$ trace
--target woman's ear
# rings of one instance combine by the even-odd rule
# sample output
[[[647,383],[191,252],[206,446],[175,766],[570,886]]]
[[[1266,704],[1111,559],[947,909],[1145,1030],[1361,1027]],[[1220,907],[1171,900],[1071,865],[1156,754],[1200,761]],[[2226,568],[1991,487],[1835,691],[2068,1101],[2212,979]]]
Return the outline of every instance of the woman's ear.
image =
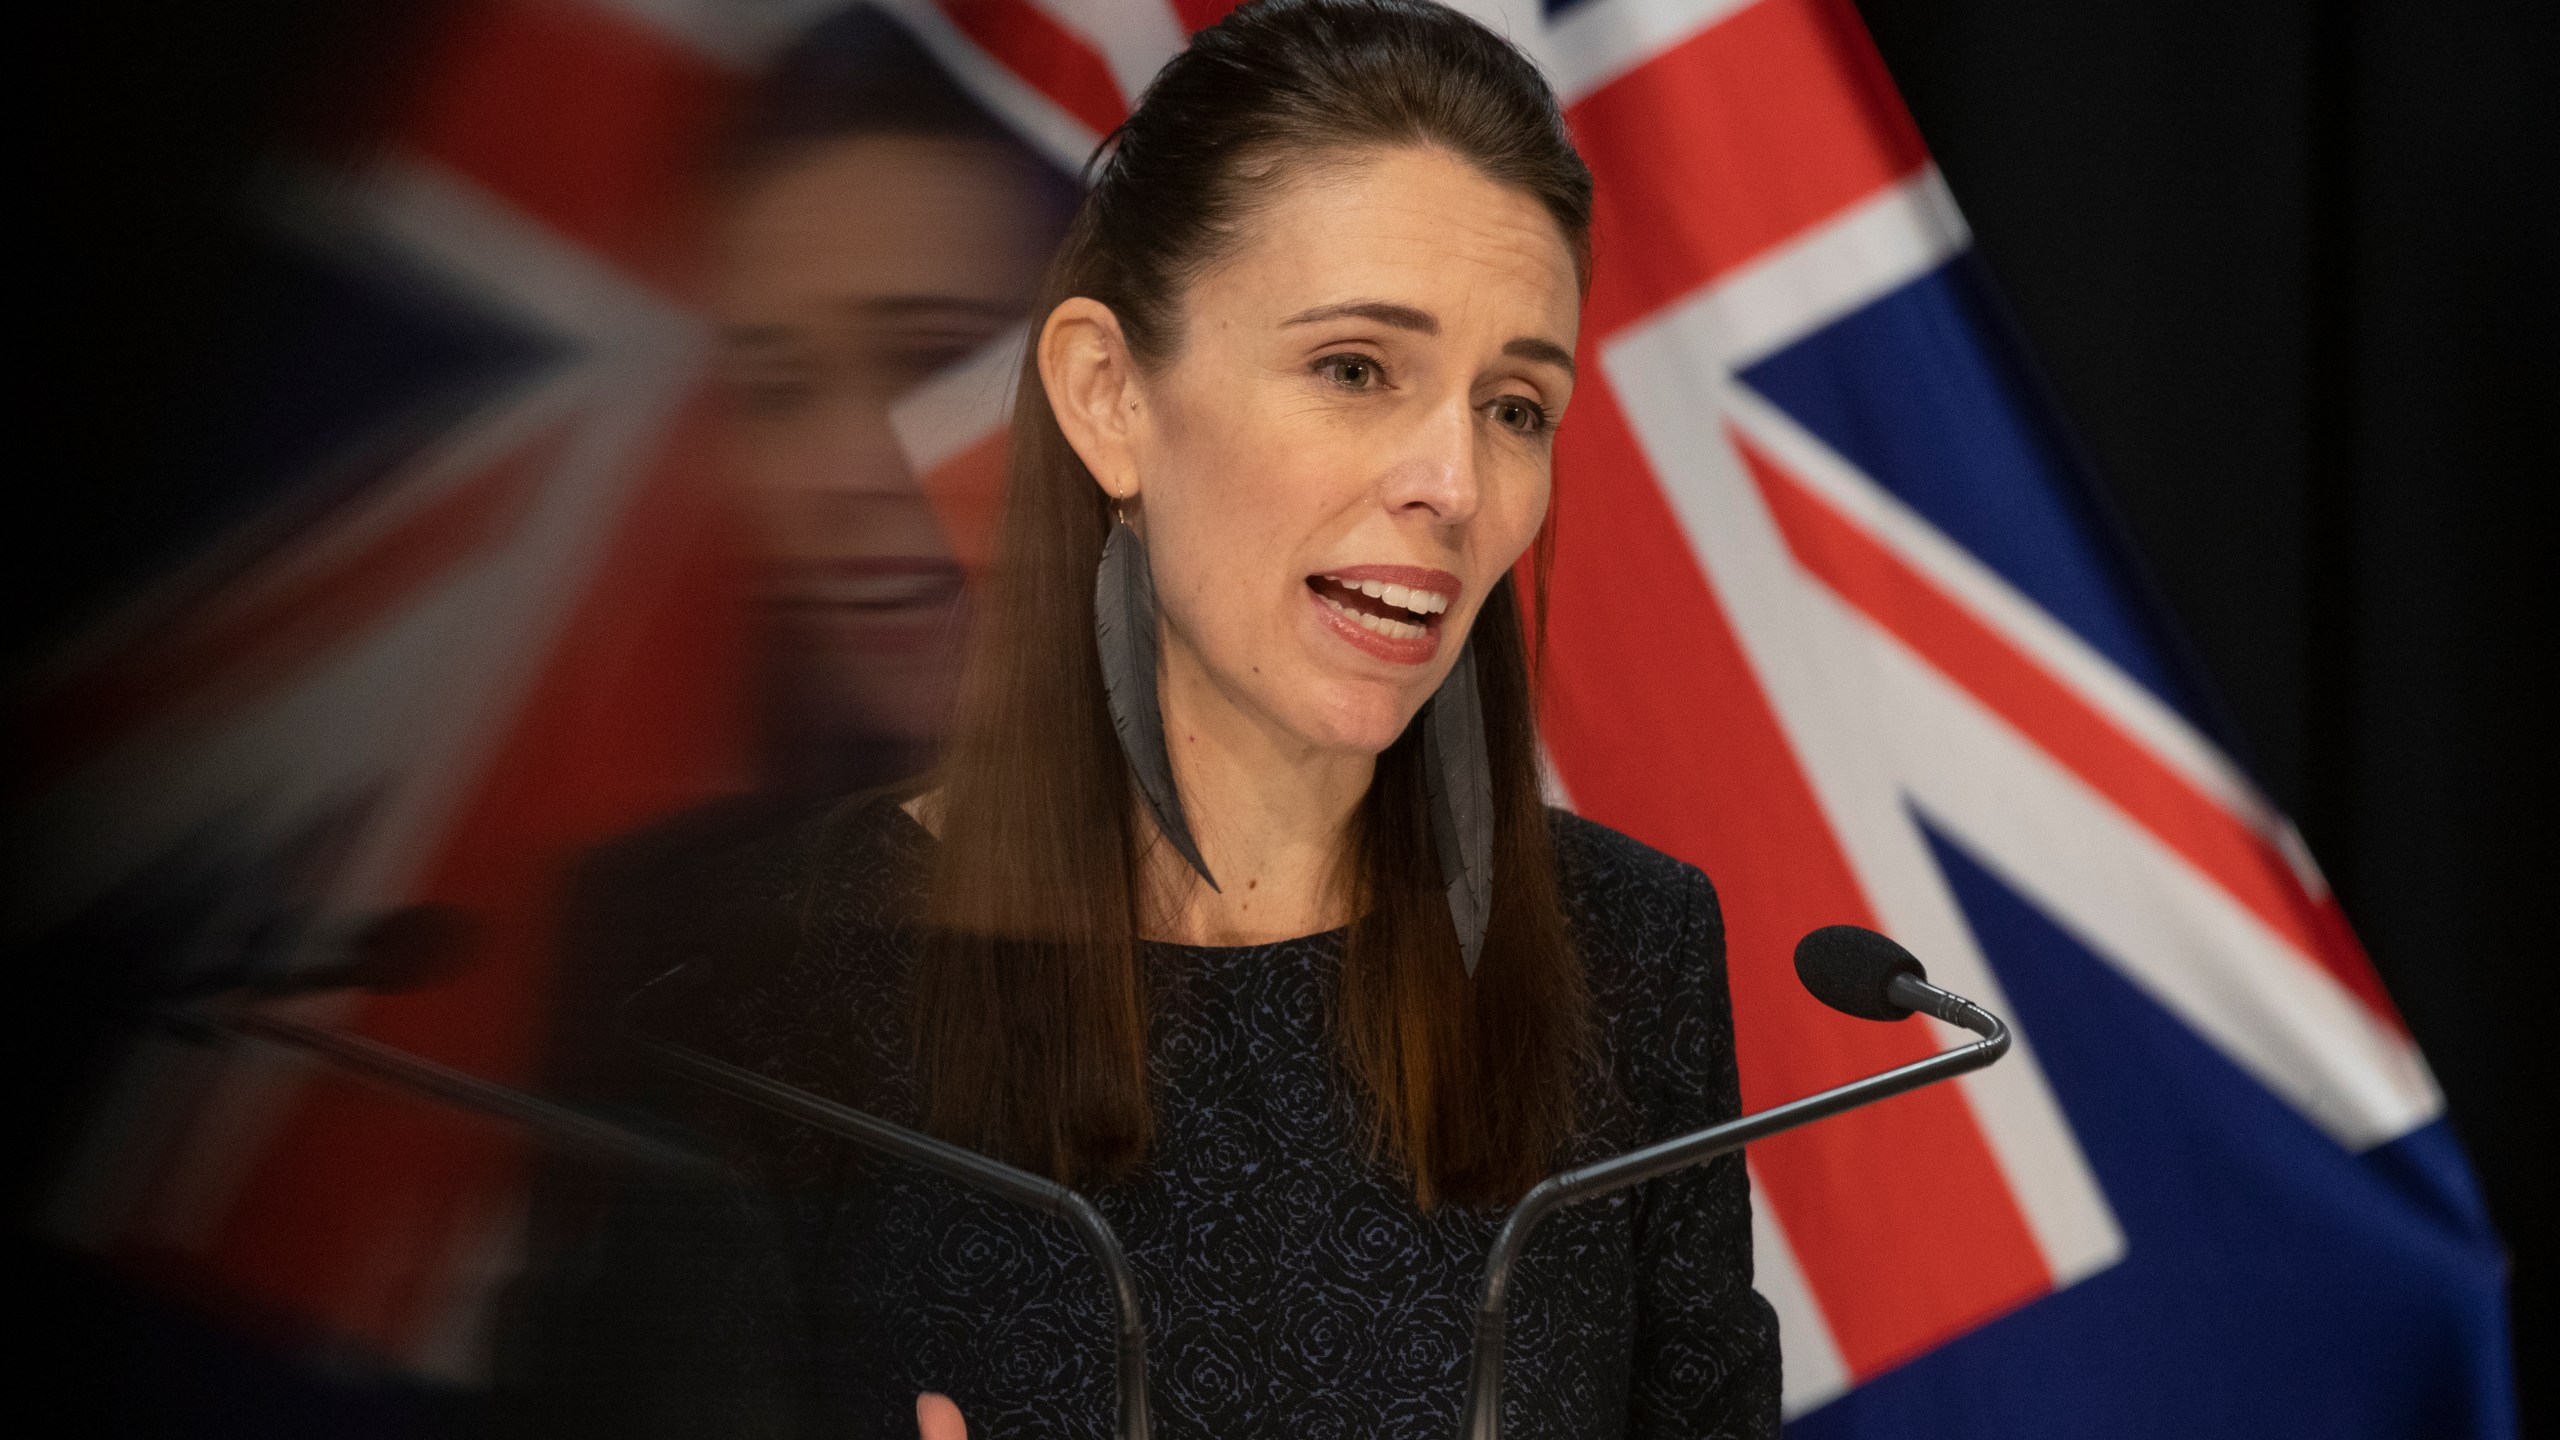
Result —
[[[1100,486],[1117,499],[1135,499],[1139,483],[1134,457],[1132,426],[1138,397],[1136,368],[1116,316],[1108,307],[1090,298],[1076,297],[1062,302],[1047,318],[1037,339],[1038,369],[1049,404],[1063,434]]]

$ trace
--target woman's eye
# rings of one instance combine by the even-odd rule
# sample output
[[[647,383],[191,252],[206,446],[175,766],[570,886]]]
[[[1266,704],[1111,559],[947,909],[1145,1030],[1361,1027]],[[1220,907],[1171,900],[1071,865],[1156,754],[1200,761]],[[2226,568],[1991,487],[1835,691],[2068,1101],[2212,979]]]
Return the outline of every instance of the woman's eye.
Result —
[[[1316,362],[1316,370],[1337,385],[1350,390],[1367,390],[1375,388],[1382,378],[1381,366],[1369,357],[1356,354],[1340,354],[1326,357]]]
[[[1523,434],[1534,435],[1544,432],[1553,422],[1544,407],[1526,399],[1514,396],[1501,398],[1491,403],[1490,412],[1497,423]]]

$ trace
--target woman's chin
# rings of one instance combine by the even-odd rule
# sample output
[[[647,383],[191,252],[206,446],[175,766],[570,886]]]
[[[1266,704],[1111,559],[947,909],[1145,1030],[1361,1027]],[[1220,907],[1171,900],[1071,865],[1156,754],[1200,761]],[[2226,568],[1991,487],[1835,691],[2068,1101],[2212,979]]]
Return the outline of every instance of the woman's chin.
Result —
[[[1318,749],[1375,756],[1384,752],[1402,736],[1421,706],[1419,701],[1410,701],[1399,690],[1380,686],[1355,684],[1335,687],[1335,691],[1311,711],[1301,708],[1302,722],[1291,727]]]

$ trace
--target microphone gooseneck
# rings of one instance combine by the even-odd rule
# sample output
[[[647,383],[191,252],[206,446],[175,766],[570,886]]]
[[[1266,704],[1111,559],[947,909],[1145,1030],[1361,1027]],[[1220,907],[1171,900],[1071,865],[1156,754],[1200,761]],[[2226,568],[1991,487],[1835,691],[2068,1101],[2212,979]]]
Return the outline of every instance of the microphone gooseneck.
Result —
[[[1794,953],[1798,976],[1815,997],[1843,1014],[1891,1022],[1921,1012],[1978,1035],[1976,1042],[1771,1108],[1548,1177],[1516,1204],[1495,1237],[1484,1272],[1461,1434],[1464,1440],[1499,1440],[1510,1275],[1537,1224],[1559,1208],[1661,1177],[1790,1129],[1986,1066],[2008,1051],[2011,1032],[1992,1012],[1926,981],[1924,967],[1901,946],[1874,931],[1834,925],[1807,934]],[[625,1000],[619,1018],[621,1032],[661,1067],[702,1084],[1065,1220],[1079,1232],[1110,1282],[1116,1307],[1121,1440],[1145,1440],[1152,1430],[1143,1322],[1133,1274],[1109,1224],[1084,1196],[1055,1182],[786,1085],[667,1039],[634,1023],[632,1008],[667,975]],[[162,1018],[185,1034],[234,1036],[286,1047],[385,1085],[518,1124],[601,1157],[687,1171],[726,1173],[713,1158],[367,1040],[230,1005],[202,1003],[165,1010]],[[302,981],[362,985],[384,978],[354,965],[317,972]],[[414,967],[382,966],[402,978]]]
[[[609,1163],[638,1166],[664,1174],[716,1178],[732,1173],[719,1159],[678,1142],[635,1130],[552,1099],[447,1066],[362,1036],[233,1005],[207,1003],[161,1013],[161,1022],[183,1037],[200,1041],[243,1040],[287,1051],[406,1097],[429,1101],[516,1127],[568,1152]]]
[[[1487,1257],[1461,1434],[1464,1440],[1499,1440],[1509,1275],[1536,1224],[1561,1207],[1639,1184],[1826,1117],[1988,1066],[2008,1051],[2012,1035],[1997,1015],[1927,982],[1919,961],[1888,937],[1855,927],[1833,926],[1809,933],[1795,950],[1799,979],[1823,1003],[1855,1017],[1895,1022],[1917,1010],[1979,1035],[1973,1043],[1765,1110],[1549,1177],[1528,1192],[1505,1220]]]
[[[632,1025],[626,1015],[623,1034],[642,1047],[657,1064],[710,1088],[790,1117],[834,1135],[928,1168],[959,1182],[1062,1219],[1078,1232],[1110,1283],[1117,1314],[1115,1339],[1121,1440],[1148,1440],[1152,1433],[1142,1313],[1134,1277],[1113,1229],[1087,1198],[1075,1190],[969,1150],[814,1095],[660,1037]]]
[[[617,1017],[619,1032],[660,1068],[881,1153],[895,1156],[972,1187],[1062,1219],[1078,1232],[1111,1286],[1117,1321],[1115,1339],[1120,1440],[1149,1440],[1152,1430],[1143,1317],[1136,1282],[1114,1230],[1090,1200],[1073,1189],[979,1153],[804,1091],[666,1038],[636,1023],[633,1007],[677,971],[669,971],[625,999]]]

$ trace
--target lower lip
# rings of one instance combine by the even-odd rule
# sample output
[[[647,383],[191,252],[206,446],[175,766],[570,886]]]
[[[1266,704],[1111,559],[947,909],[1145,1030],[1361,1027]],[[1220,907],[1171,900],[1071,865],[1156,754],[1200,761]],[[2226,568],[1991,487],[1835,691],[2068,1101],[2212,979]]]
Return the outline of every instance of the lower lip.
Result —
[[[1427,626],[1422,637],[1409,639],[1386,636],[1367,629],[1341,610],[1328,603],[1311,588],[1306,591],[1309,603],[1332,632],[1348,643],[1370,655],[1394,664],[1418,666],[1429,663],[1436,655],[1439,643],[1437,626]]]
[[[832,650],[838,647],[851,656],[882,661],[957,649],[960,637],[956,605],[911,606],[888,609],[822,603],[785,605],[778,607],[808,639]]]
[[[930,590],[883,604],[846,599],[839,581],[930,572],[940,576],[950,568],[892,563],[811,568],[808,572],[783,576],[769,600],[777,612],[810,629],[812,638],[827,637],[820,642],[861,654],[884,657],[951,648],[956,643],[962,594],[956,583],[940,593]]]

